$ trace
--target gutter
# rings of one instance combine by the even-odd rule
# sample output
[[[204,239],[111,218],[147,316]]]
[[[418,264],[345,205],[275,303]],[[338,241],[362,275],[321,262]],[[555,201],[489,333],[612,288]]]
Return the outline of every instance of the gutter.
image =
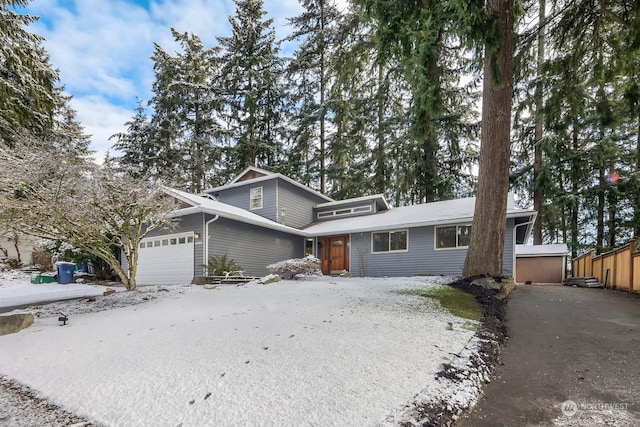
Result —
[[[205,244],[203,252],[204,256],[204,260],[203,264],[208,266],[209,252],[209,225],[215,221],[219,219],[219,215],[216,214],[215,216],[204,224],[203,242],[204,246]],[[207,270],[207,276],[208,274],[208,268]]]
[[[537,212],[533,212],[531,219],[527,222],[515,225],[513,229],[512,242],[512,248],[513,253],[512,257],[513,259],[512,263],[513,267],[513,275],[514,283],[516,283],[516,257],[517,259],[516,252],[516,244],[517,228],[526,225],[530,227],[533,225],[537,216]],[[525,234],[530,234],[530,231]]]

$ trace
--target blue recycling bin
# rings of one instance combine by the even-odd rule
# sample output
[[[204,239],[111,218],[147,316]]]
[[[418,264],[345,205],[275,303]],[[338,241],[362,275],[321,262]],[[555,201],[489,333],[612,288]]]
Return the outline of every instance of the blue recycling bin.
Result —
[[[74,263],[66,262],[56,262],[58,281],[59,284],[67,284],[71,283],[74,275],[75,265]]]

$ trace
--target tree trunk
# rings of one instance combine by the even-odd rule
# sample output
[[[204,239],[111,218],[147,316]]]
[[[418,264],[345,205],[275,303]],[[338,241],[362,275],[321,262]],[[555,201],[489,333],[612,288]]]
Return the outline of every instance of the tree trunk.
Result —
[[[541,140],[543,136],[543,117],[542,113],[544,102],[542,84],[540,80],[545,54],[545,42],[546,0],[539,0],[539,13],[538,34],[537,57],[537,64],[538,82],[536,86],[535,97],[535,120],[534,139],[533,188],[533,199],[534,209],[537,213],[533,226],[533,240],[534,245],[538,245],[542,244],[543,202],[543,189],[539,179],[543,164]]]
[[[635,218],[634,225],[634,239],[639,239],[640,237],[640,176],[640,116],[638,116],[637,134],[636,147],[636,180],[635,195],[634,218]]]
[[[495,24],[498,46],[486,46],[485,51],[482,114],[482,127],[477,196],[469,246],[463,272],[465,277],[469,277],[482,274],[498,275],[502,274],[506,219],[507,198],[509,185],[511,112],[512,103],[513,67],[514,5],[514,0],[487,0],[486,7],[487,19]]]
[[[579,124],[576,118],[573,122],[572,139],[573,156],[571,162],[571,179],[573,202],[571,206],[571,216],[570,220],[571,234],[571,257],[572,259],[577,257],[578,242],[578,225],[579,197],[580,185],[579,178],[580,166],[578,154],[580,149],[579,144]]]
[[[320,149],[319,153],[320,169],[320,193],[325,194],[326,192],[326,148],[325,121],[326,117],[325,100],[326,81],[325,76],[325,51],[326,41],[324,31],[324,2],[321,0],[320,9],[320,28],[321,32],[320,49],[320,89]]]
[[[608,237],[607,241],[609,249],[614,249],[617,243],[616,241],[617,227],[616,214],[617,216],[617,204],[618,200],[617,193],[617,185],[613,180],[609,185],[607,197],[608,211]],[[613,172],[613,165],[610,170]]]
[[[377,107],[377,138],[376,161],[376,176],[375,174],[376,191],[383,195],[386,191],[386,172],[385,157],[386,159],[385,148],[384,115],[385,110],[384,105],[385,88],[384,81],[384,67],[381,63],[378,68]]]
[[[599,176],[598,179],[599,184],[598,187],[597,204],[596,213],[597,217],[596,222],[597,222],[596,235],[596,253],[598,254],[602,253],[604,245],[604,239],[605,227],[604,223],[605,201],[606,175],[604,166],[600,165],[598,169]]]

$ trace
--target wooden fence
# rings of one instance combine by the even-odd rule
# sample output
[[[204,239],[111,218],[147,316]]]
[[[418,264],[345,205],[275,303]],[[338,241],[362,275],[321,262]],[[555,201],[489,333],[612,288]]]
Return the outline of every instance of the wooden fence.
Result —
[[[579,277],[597,276],[599,282],[605,284],[607,288],[614,289],[623,290],[631,292],[640,292],[640,250],[637,249],[635,239],[629,243],[606,253],[596,255],[594,250],[584,254],[572,260],[572,277]]]

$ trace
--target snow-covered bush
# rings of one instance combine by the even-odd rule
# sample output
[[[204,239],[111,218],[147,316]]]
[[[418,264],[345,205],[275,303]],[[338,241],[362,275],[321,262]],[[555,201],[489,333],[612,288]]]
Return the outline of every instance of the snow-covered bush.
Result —
[[[0,257],[0,271],[10,270],[17,269],[22,264],[14,257]]]
[[[42,249],[50,255],[53,261],[79,261],[77,262],[85,261],[86,257],[88,261],[94,258],[92,257],[81,250],[66,242],[58,240],[42,240],[38,242]]]
[[[280,276],[276,274],[270,274],[257,280],[257,283],[262,284],[268,284],[277,282],[281,280]]]
[[[320,261],[319,259],[311,255],[301,259],[291,259],[272,264],[267,266],[267,269],[282,276],[286,276],[293,279],[299,275],[312,276],[322,276]]]

